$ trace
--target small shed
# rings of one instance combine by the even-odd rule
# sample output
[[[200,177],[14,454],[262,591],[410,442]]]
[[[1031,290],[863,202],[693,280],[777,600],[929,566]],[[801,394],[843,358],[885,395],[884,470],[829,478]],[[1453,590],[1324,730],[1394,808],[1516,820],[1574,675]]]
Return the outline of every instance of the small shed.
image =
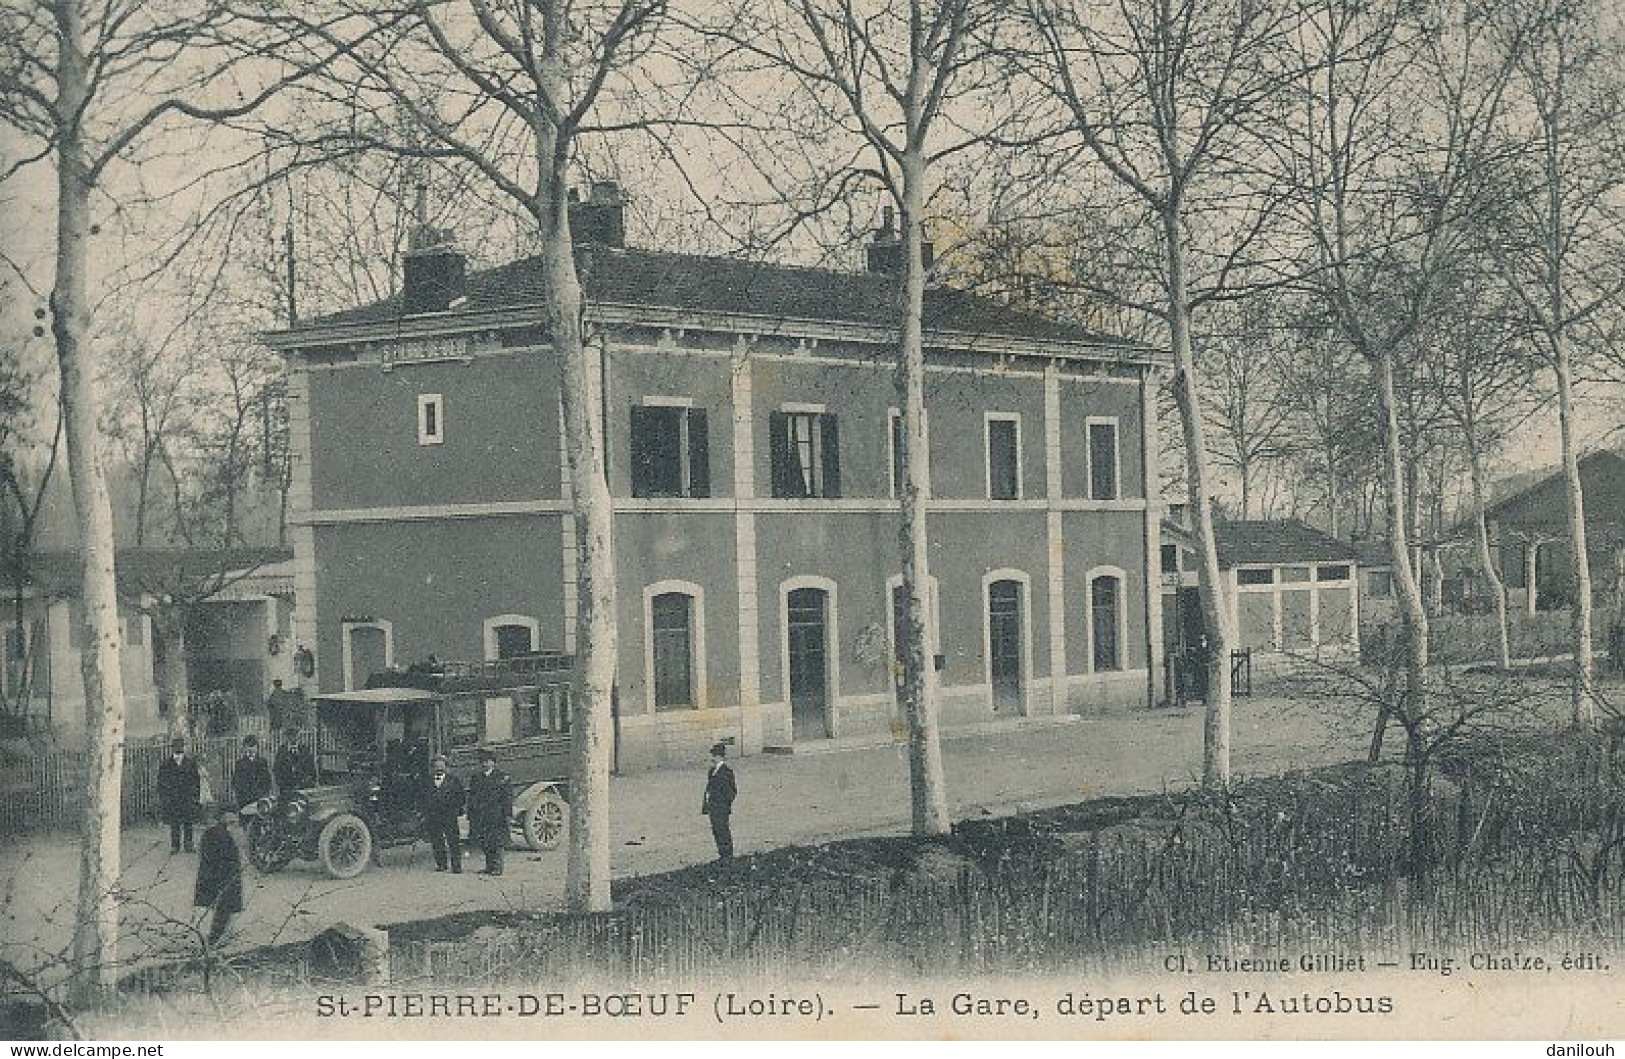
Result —
[[[1359,551],[1355,546],[1316,529],[1299,519],[1226,520],[1215,524],[1219,564],[1224,575],[1238,634],[1237,649],[1255,652],[1309,653],[1354,651],[1358,649],[1360,604]],[[1170,652],[1181,650],[1200,636],[1201,624],[1193,534],[1179,523],[1164,523],[1165,539],[1174,545],[1163,550],[1165,635]]]

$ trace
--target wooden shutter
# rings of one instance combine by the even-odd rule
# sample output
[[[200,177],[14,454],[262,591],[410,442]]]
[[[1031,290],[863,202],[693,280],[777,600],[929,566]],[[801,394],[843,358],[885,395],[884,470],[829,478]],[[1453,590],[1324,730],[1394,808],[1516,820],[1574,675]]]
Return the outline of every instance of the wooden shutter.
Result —
[[[634,404],[630,409],[629,450],[631,458],[630,472],[631,476],[631,492],[633,497],[645,497],[651,494],[652,428],[651,410],[643,406]]]
[[[788,428],[788,416],[785,412],[775,411],[770,413],[769,431],[772,497],[785,498],[793,495],[789,482],[793,469],[789,451]]]
[[[833,498],[842,496],[841,488],[838,429],[837,415],[825,413],[819,417],[821,434],[823,490],[823,496]]]
[[[688,422],[689,496],[702,498],[710,496],[708,435],[705,409],[688,409]]]

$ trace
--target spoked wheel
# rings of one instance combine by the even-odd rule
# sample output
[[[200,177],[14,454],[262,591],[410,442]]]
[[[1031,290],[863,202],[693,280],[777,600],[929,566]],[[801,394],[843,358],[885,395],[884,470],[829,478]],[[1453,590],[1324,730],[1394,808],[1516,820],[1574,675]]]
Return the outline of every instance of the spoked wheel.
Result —
[[[534,850],[555,850],[562,842],[566,827],[566,804],[556,793],[547,792],[536,805],[522,815],[523,834],[527,846]]]
[[[348,879],[359,875],[366,867],[372,856],[373,840],[370,831],[364,821],[352,814],[340,814],[327,822],[318,838],[318,850],[322,865],[331,877],[338,879]]]
[[[254,817],[247,823],[246,834],[250,861],[259,872],[267,874],[281,870],[290,862],[291,856],[278,839],[277,830],[271,821],[260,817]]]

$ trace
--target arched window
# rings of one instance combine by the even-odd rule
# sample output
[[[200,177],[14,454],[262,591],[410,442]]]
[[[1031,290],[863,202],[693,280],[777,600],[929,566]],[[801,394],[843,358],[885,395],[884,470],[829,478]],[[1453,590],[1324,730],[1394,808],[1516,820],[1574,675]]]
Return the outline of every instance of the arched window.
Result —
[[[645,588],[646,654],[650,708],[655,711],[705,708],[703,593],[699,586],[688,583],[667,581]]]
[[[1092,575],[1089,581],[1090,626],[1092,670],[1097,671],[1114,671],[1124,669],[1123,633],[1125,605],[1123,579],[1119,571]]]

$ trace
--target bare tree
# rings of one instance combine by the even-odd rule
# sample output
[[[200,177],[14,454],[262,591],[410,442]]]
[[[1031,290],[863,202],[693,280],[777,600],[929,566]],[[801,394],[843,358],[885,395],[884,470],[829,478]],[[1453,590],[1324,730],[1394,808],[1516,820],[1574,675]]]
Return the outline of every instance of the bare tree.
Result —
[[[1318,263],[1313,285],[1340,336],[1370,364],[1381,411],[1387,530],[1408,661],[1402,725],[1410,735],[1425,712],[1428,618],[1416,562],[1411,553],[1413,490],[1397,377],[1402,359],[1413,354],[1419,333],[1458,264],[1463,210],[1479,172],[1505,81],[1506,67],[1485,56],[1487,27],[1473,17],[1460,24],[1427,25],[1427,14],[1395,0],[1357,7],[1322,0],[1294,39],[1303,52],[1301,88],[1282,151],[1283,166],[1300,187],[1301,225]],[[1373,731],[1372,758],[1380,756],[1383,732],[1392,715],[1385,703]]]
[[[733,4],[705,29],[750,65],[788,75],[807,103],[816,134],[859,145],[852,166],[823,183],[826,189],[844,189],[853,178],[877,181],[896,210],[898,248],[896,389],[902,424],[899,542],[902,571],[898,686],[909,729],[912,826],[917,835],[945,835],[951,828],[939,736],[939,699],[933,653],[936,619],[931,606],[927,506],[931,494],[925,397],[924,294],[932,264],[925,256],[925,225],[940,162],[983,141],[986,133],[967,126],[960,105],[987,88],[986,39],[997,23],[998,6],[985,0],[776,0]]]
[[[1182,427],[1186,484],[1195,530],[1201,601],[1209,652],[1203,783],[1222,788],[1230,783],[1231,650],[1238,641],[1217,555],[1212,504],[1214,485],[1193,318],[1202,305],[1225,295],[1258,247],[1257,238],[1271,216],[1271,196],[1258,183],[1256,122],[1286,81],[1278,41],[1295,17],[1288,5],[1220,0],[1026,0],[1020,8],[1030,41],[1018,61],[1043,109],[1057,114],[1057,131],[1083,147],[1146,212],[1157,243],[1158,302],[1142,306],[1166,326],[1173,353],[1173,388]]]
[[[1502,10],[1500,28],[1506,59],[1516,67],[1513,102],[1503,114],[1507,150],[1499,159],[1480,213],[1491,236],[1486,241],[1526,326],[1539,336],[1555,381],[1573,579],[1572,632],[1574,663],[1571,702],[1574,723],[1597,724],[1594,690],[1593,599],[1586,521],[1575,434],[1574,376],[1578,335],[1625,290],[1625,271],[1618,266],[1622,231],[1616,196],[1622,182],[1616,151],[1621,129],[1618,27],[1605,24],[1611,15],[1587,0],[1543,0]]]
[[[87,755],[93,780],[81,825],[80,910],[75,946],[78,998],[87,999],[112,985],[117,962],[121,752],[124,735],[124,704],[111,510],[101,443],[102,412],[97,383],[91,246],[99,233],[92,197],[138,143],[179,121],[218,121],[250,113],[291,81],[330,59],[315,58],[284,31],[237,36],[231,14],[218,0],[152,5],[127,0],[19,0],[0,9],[0,118],[28,144],[0,177],[6,180],[28,165],[51,164],[55,171],[55,257],[50,302],[50,326],[56,349],[68,468],[80,531],[85,630],[82,658],[87,712]]]
[[[1536,408],[1532,352],[1485,276],[1467,275],[1437,316],[1434,328],[1436,352],[1429,360],[1441,407],[1452,422],[1463,446],[1470,484],[1470,505],[1479,570],[1487,585],[1497,621],[1497,663],[1504,670],[1512,665],[1507,593],[1491,544],[1487,516],[1489,463],[1506,443],[1512,430],[1523,423]]]
[[[667,19],[667,0],[608,0],[588,4],[555,0],[408,0],[385,12],[369,4],[346,5],[358,16],[392,26],[390,34],[322,89],[342,110],[344,125],[315,138],[347,150],[372,150],[410,158],[436,158],[464,167],[523,211],[533,228],[542,273],[548,337],[558,369],[572,512],[576,524],[578,597],[576,686],[572,702],[572,769],[566,906],[577,911],[602,911],[610,907],[609,778],[617,645],[611,500],[606,476],[601,402],[601,368],[606,336],[589,333],[584,321],[582,275],[570,229],[569,185],[584,139],[646,129],[659,91],[632,81]],[[394,112],[406,119],[409,135],[367,118],[368,114]],[[333,5],[315,4],[298,23],[320,35],[319,17]]]
[[[1200,360],[1204,415],[1220,441],[1212,449],[1213,460],[1234,472],[1240,493],[1240,518],[1252,518],[1262,477],[1291,457],[1289,425],[1293,410],[1285,383],[1289,377],[1285,360],[1293,350],[1293,334],[1274,317],[1278,306],[1260,297],[1220,307],[1204,330]]]

